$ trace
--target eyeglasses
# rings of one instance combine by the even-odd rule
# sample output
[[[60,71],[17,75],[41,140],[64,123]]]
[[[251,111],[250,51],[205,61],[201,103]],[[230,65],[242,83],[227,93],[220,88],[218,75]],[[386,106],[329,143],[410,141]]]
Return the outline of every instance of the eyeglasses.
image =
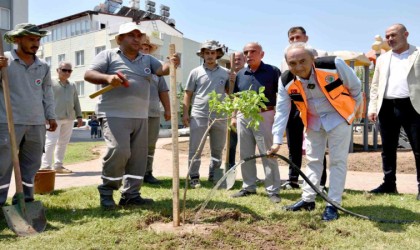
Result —
[[[60,69],[62,72],[67,73],[72,73],[73,70],[69,69]]]

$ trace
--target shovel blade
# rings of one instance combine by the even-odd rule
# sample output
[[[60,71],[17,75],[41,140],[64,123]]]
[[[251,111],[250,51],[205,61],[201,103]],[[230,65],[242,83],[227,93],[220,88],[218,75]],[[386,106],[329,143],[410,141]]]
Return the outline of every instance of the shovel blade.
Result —
[[[47,221],[45,215],[45,211],[40,201],[35,201],[33,202],[29,202],[25,204],[26,211],[22,211],[22,208],[18,205],[5,206],[2,208],[9,228],[19,236],[29,236],[37,234],[44,231],[46,227]]]

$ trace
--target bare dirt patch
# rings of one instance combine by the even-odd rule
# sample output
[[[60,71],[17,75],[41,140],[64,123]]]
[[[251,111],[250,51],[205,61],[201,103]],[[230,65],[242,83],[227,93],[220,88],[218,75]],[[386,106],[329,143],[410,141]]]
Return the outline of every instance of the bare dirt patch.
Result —
[[[363,138],[361,134],[354,134],[354,152],[349,154],[348,161],[348,171],[375,172],[382,172],[381,143],[380,136],[378,139],[378,147],[375,151],[373,148],[373,144],[371,136],[368,143],[369,145],[369,151],[363,151]],[[397,155],[397,173],[412,174],[416,174],[416,169],[414,161],[414,157],[411,150],[398,150]],[[179,150],[180,154],[188,154],[188,142],[179,142]],[[202,157],[210,157],[210,152],[209,141],[208,139],[202,153]],[[288,156],[288,149],[286,145],[285,145],[280,148],[279,154],[286,156]],[[163,149],[171,150],[171,145],[165,145]],[[303,165],[307,162],[304,157],[302,165]],[[239,151],[237,149],[237,160],[239,156]],[[328,155],[327,157],[327,163],[328,161]]]

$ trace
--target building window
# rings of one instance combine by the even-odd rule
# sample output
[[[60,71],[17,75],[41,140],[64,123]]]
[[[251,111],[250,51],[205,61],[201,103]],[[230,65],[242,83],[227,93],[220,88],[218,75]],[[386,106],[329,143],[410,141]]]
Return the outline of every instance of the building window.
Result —
[[[65,61],[65,54],[59,54],[58,57],[58,63],[61,63],[59,62]]]
[[[75,81],[76,85],[79,96],[83,97],[84,95],[84,81],[76,81],[76,83]]]
[[[75,64],[77,66],[84,65],[84,51],[82,50],[78,51],[76,51],[75,54],[76,59]]]
[[[0,29],[10,30],[10,10],[5,8],[1,8],[0,6]]]
[[[50,67],[51,65],[51,57],[45,57],[45,61]]]
[[[106,46],[98,46],[100,47],[95,47],[95,55],[99,54],[100,52],[106,49]]]

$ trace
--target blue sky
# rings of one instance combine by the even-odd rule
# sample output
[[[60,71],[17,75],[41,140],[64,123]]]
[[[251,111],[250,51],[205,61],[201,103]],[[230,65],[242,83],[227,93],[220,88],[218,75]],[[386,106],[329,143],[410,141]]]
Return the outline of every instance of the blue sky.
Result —
[[[156,0],[157,7],[161,4],[170,6],[171,18],[175,19],[177,29],[183,32],[184,36],[200,42],[209,39],[215,39],[233,49],[241,50],[247,42],[256,41],[262,45],[265,52],[264,62],[279,66],[283,56],[283,50],[288,45],[287,38],[287,30],[292,26],[304,26],[309,36],[309,43],[314,47],[326,51],[349,50],[359,52],[365,52],[369,51],[374,40],[374,36],[378,34],[384,37],[385,29],[392,24],[401,23],[406,25],[410,33],[409,42],[414,45],[420,46],[420,0],[402,0],[398,1],[384,0],[355,0],[349,1],[335,0],[215,0]],[[40,24],[87,10],[91,10],[103,0],[29,0],[29,22]],[[140,8],[144,9],[145,0],[140,0]],[[130,0],[124,0],[124,5],[129,5]]]

